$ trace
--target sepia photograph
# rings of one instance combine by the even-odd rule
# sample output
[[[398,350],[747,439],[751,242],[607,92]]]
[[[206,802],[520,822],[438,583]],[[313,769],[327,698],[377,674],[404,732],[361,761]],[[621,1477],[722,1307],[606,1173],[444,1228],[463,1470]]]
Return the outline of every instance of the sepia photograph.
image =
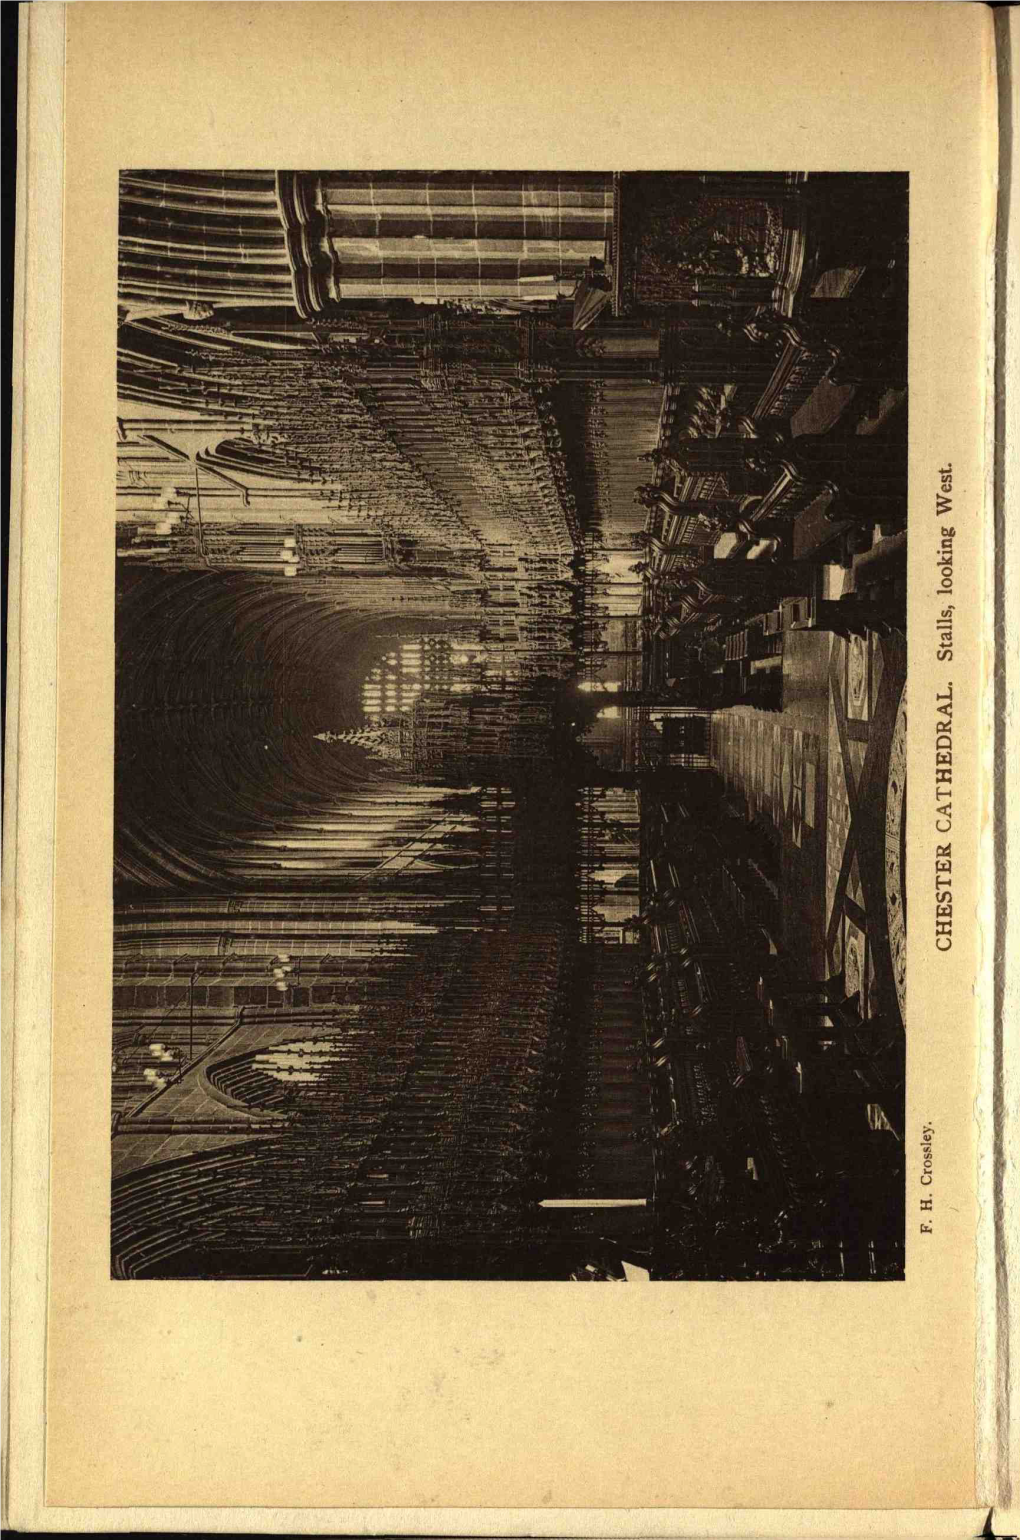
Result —
[[[128,170],[120,172],[118,211],[115,752],[110,1273],[115,1280],[897,1281],[905,1278],[908,173],[895,171]]]

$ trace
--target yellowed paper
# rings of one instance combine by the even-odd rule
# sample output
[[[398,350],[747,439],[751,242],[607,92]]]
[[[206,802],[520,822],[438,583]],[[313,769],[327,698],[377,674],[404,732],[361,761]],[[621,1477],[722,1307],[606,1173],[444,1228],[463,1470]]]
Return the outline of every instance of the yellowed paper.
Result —
[[[45,1482],[46,1519],[95,1509],[148,1510],[252,1510],[245,1524],[315,1529],[323,1510],[536,1509],[721,1510],[736,1534],[742,1510],[960,1510],[960,1534],[979,1527],[964,1515],[987,1499],[976,1478],[976,1123],[978,1012],[988,952],[981,933],[982,746],[988,727],[984,546],[987,262],[994,204],[994,102],[990,23],[983,8],[952,5],[112,5],[69,6],[65,27],[60,572]],[[908,172],[910,189],[909,476],[907,1184],[905,1281],[878,1283],[664,1283],[645,1290],[576,1291],[558,1283],[115,1281],[109,1277],[109,1001],[111,961],[115,331],[118,174],[125,168],[327,167],[377,169],[417,166]],[[951,466],[955,621],[951,665],[937,659],[943,522],[934,509]],[[936,696],[953,697],[953,832],[937,827]],[[953,843],[951,948],[936,915],[936,848]],[[581,1532],[589,1521],[577,1513],[552,1532]]]

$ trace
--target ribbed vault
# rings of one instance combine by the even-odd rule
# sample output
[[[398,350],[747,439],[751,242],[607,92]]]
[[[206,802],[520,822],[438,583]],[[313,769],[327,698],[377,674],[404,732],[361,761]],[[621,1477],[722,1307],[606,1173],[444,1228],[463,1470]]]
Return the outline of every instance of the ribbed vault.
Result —
[[[160,887],[227,881],[225,854],[245,840],[273,831],[275,825],[336,810],[352,799],[383,794],[396,775],[391,765],[346,742],[319,742],[315,734],[362,725],[361,688],[366,675],[396,636],[422,630],[422,622],[368,615],[303,587],[236,573],[206,572],[164,574],[128,571],[118,581],[117,651],[116,868],[118,883]]]

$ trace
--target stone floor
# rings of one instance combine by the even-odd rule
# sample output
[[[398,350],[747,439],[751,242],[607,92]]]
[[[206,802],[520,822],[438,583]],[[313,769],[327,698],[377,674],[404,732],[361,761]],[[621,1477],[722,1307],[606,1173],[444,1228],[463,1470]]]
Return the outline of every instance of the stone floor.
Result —
[[[840,774],[830,779],[826,873],[826,952],[830,969],[845,967],[848,993],[860,989],[865,1014],[903,1020],[905,1009],[905,907],[903,879],[905,826],[906,648],[903,637],[880,638],[870,634],[866,639],[834,640],[830,664],[828,751],[830,764],[840,764]]]
[[[903,892],[903,846],[906,646],[903,637],[842,640],[825,633],[794,632],[786,634],[783,659],[783,706],[779,713],[738,706],[716,713],[712,727],[711,758],[732,791],[744,798],[749,815],[764,814],[780,834],[783,944],[815,978],[846,968],[848,993],[860,992],[863,1013],[902,1020],[905,998],[905,906]]]

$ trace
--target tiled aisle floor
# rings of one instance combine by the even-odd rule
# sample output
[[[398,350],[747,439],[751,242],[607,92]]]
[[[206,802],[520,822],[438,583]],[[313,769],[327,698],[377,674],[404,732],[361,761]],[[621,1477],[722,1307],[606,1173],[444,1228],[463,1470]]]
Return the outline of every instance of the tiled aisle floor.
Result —
[[[801,958],[810,974],[820,977],[825,973],[825,813],[827,784],[829,636],[820,634],[790,633],[784,655],[784,709],[779,713],[738,706],[714,714],[711,755],[728,786],[745,798],[749,815],[765,814],[781,836],[780,886],[784,944]]]
[[[843,640],[820,633],[788,633],[785,647],[783,709],[778,714],[739,706],[715,714],[710,753],[729,787],[744,796],[749,814],[764,813],[781,834],[781,894],[784,944],[816,978],[846,967],[848,991],[860,990],[865,1014],[902,1015],[905,983],[905,918],[902,891],[902,837],[906,649],[902,637]]]
[[[826,873],[826,949],[830,968],[845,966],[848,991],[860,990],[865,1014],[902,1018],[905,1006],[905,909],[903,893],[903,815],[905,806],[906,650],[903,638],[834,640],[830,668],[828,758],[841,772],[830,779]]]

